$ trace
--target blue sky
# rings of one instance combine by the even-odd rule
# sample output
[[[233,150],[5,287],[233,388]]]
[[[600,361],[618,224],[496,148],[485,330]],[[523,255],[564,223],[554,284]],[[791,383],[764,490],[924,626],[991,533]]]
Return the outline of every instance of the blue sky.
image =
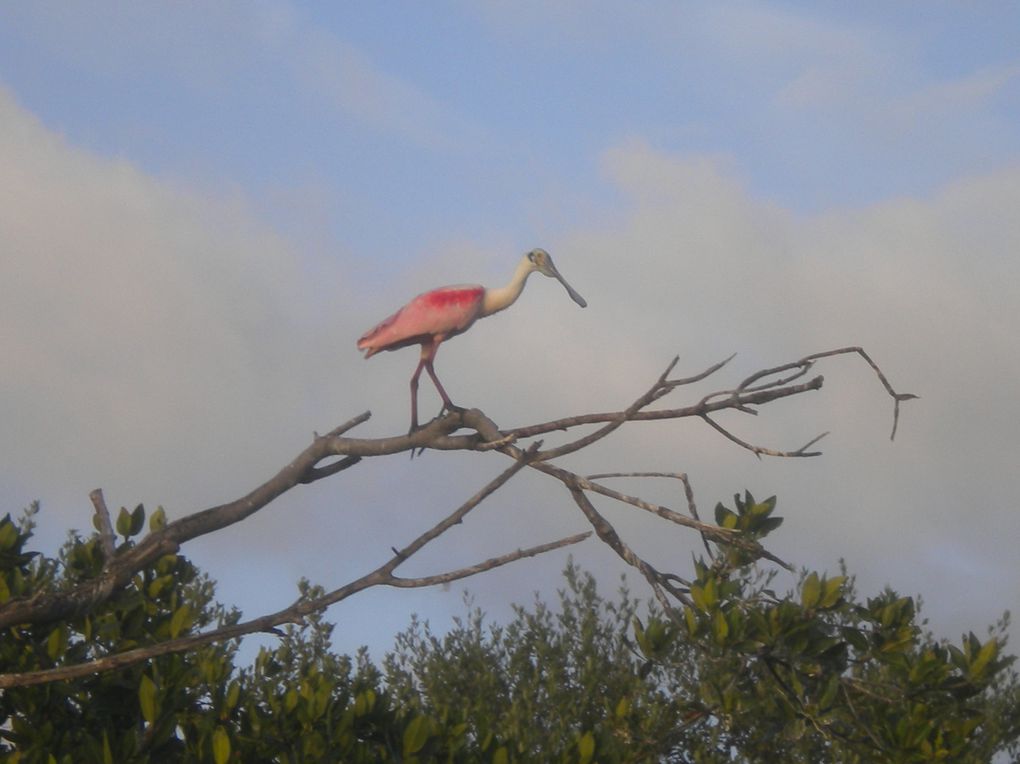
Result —
[[[867,372],[844,360],[826,368],[825,398],[735,425],[747,438],[786,448],[831,428],[822,460],[758,463],[703,429],[688,425],[630,434],[572,467],[688,470],[707,507],[743,488],[779,495],[789,521],[777,542],[794,562],[831,569],[842,555],[872,590],[886,583],[924,596],[941,633],[984,627],[1017,600],[1014,540],[1020,532],[1009,483],[1018,461],[1017,262],[1020,167],[1020,8],[1014,3],[605,3],[434,3],[30,3],[0,10],[0,309],[10,368],[0,386],[5,435],[0,497],[14,511],[38,497],[45,505],[40,540],[54,546],[68,527],[88,527],[88,490],[102,485],[113,504],[165,504],[173,517],[244,493],[320,432],[370,407],[375,416],[362,435],[386,435],[405,427],[413,350],[360,361],[353,340],[414,293],[447,282],[505,280],[522,251],[544,245],[591,306],[582,313],[547,284],[533,284],[517,306],[445,347],[436,366],[453,398],[480,406],[505,425],[627,404],[678,351],[689,373],[738,350],[735,375],[837,345],[865,344],[897,385],[925,396],[905,411],[897,444],[887,444],[888,404]],[[469,456],[430,455],[419,461],[383,460],[304,491],[191,552],[221,583],[221,596],[250,613],[287,602],[300,575],[334,586],[378,563],[400,529],[454,506],[503,465]],[[519,488],[427,563],[468,562],[582,527],[568,500],[538,478],[522,477]],[[440,623],[461,608],[458,591],[380,594],[335,609],[342,647],[383,644],[414,610]],[[555,586],[560,557],[470,582],[492,611]],[[619,520],[655,559],[674,554],[647,524],[622,514]],[[619,568],[596,548],[578,554],[611,587]]]

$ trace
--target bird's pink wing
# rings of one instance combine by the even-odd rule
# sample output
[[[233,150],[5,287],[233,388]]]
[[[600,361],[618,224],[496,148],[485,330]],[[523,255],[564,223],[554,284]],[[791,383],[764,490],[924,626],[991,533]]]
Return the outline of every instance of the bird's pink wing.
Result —
[[[479,316],[485,289],[477,285],[459,285],[436,289],[418,296],[398,311],[364,334],[357,342],[358,348],[366,351],[366,358],[383,350],[392,350],[436,339],[445,339],[465,331]]]

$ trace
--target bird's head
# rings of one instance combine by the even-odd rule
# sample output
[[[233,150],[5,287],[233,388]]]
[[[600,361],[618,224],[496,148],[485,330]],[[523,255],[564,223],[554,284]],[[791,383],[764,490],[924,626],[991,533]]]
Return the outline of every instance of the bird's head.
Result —
[[[569,295],[576,303],[582,307],[586,307],[587,303],[566,281],[558,271],[553,262],[551,257],[544,249],[536,248],[531,251],[525,256],[530,265],[531,269],[549,277],[554,278],[560,282],[567,291]]]

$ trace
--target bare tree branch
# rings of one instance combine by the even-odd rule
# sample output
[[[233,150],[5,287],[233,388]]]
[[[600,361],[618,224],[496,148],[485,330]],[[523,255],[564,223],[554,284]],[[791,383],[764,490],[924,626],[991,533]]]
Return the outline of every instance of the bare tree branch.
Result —
[[[409,578],[393,577],[386,585],[402,588],[417,588],[445,584],[503,566],[515,561],[536,556],[557,549],[582,542],[591,536],[591,531],[586,531],[554,541],[515,551],[496,557],[488,559],[475,565],[440,574],[417,578]]]
[[[826,436],[828,432],[820,434],[798,449],[791,451],[784,451],[753,445],[739,438],[728,431],[707,415],[703,415],[702,419],[718,432],[731,441],[743,448],[752,452],[760,459],[762,455],[777,457],[812,457],[819,456],[823,453],[819,451],[808,452],[806,449]]]
[[[308,600],[300,600],[286,609],[241,623],[148,646],[110,655],[88,662],[44,670],[20,673],[0,674],[0,690],[74,679],[143,662],[162,655],[187,651],[213,642],[222,642],[260,632],[276,633],[276,627],[290,623],[299,624],[305,616],[318,611],[373,586],[384,585],[403,588],[427,587],[450,582],[503,566],[510,563],[580,542],[590,537],[591,532],[584,532],[533,547],[522,549],[463,568],[437,575],[411,579],[380,575],[378,570],[341,589],[319,598]]]
[[[311,443],[273,477],[237,500],[187,515],[147,535],[136,545],[125,544],[116,551],[114,530],[100,489],[91,492],[104,559],[101,574],[65,591],[38,591],[30,597],[13,598],[0,605],[0,628],[70,619],[92,611],[129,583],[134,575],[167,554],[176,554],[184,543],[243,521],[295,487],[331,477],[358,464],[364,458],[422,449],[496,451],[513,459],[513,464],[440,522],[416,538],[375,571],[314,600],[302,600],[281,611],[249,621],[82,664],[30,674],[0,676],[0,688],[80,676],[259,631],[270,631],[280,624],[296,621],[371,586],[417,587],[452,581],[580,541],[589,534],[580,534],[495,557],[472,566],[420,578],[400,578],[393,573],[400,564],[462,520],[475,507],[526,466],[561,481],[602,540],[644,575],[665,607],[667,593],[684,602],[683,579],[671,573],[660,572],[641,559],[597,511],[586,494],[595,493],[654,514],[674,524],[700,532],[711,555],[708,541],[736,547],[790,569],[789,565],[767,551],[756,540],[737,531],[700,521],[688,478],[682,473],[628,473],[632,476],[666,476],[683,480],[689,515],[615,491],[595,481],[599,477],[617,477],[625,473],[605,473],[584,478],[551,462],[609,436],[624,423],[666,419],[701,418],[726,438],[759,456],[806,457],[819,453],[807,451],[822,435],[796,450],[785,451],[752,444],[730,433],[710,416],[726,409],[755,414],[755,407],[822,388],[822,376],[792,384],[807,375],[817,360],[841,354],[859,354],[871,367],[895,403],[892,437],[897,430],[900,402],[918,396],[895,392],[880,368],[861,347],[847,347],[808,355],[799,360],[755,372],[734,388],[710,393],[693,405],[649,411],[647,407],[680,387],[704,380],[725,366],[732,356],[691,377],[668,379],[677,362],[675,357],[650,388],[622,411],[590,413],[504,430],[478,409],[453,410],[408,435],[380,438],[350,438],[347,433],[371,418],[367,411],[322,435],[315,434]],[[522,450],[516,443],[522,439],[591,424],[604,425],[581,437],[542,452],[539,441]],[[473,432],[455,435],[463,427]]]
[[[594,507],[580,487],[570,487],[570,493],[575,502],[588,519],[600,539],[616,552],[618,556],[641,573],[651,586],[655,595],[667,614],[677,618],[675,607],[665,598],[664,589],[685,605],[693,604],[685,591],[677,588],[651,565],[638,556],[622,540],[614,528]]]
[[[630,420],[636,413],[666,392],[666,379],[679,360],[678,355],[671,362],[649,390],[632,403],[627,409],[619,414],[615,419],[605,426],[588,435],[553,449],[543,452],[538,456],[543,460],[549,460],[581,449],[607,436],[624,423]]]
[[[655,514],[676,524],[694,529],[700,532],[704,538],[708,538],[718,544],[737,547],[753,555],[767,559],[791,571],[795,568],[766,550],[756,541],[747,537],[739,531],[705,523],[682,515],[669,508],[618,492],[600,484],[586,479],[567,470],[542,462],[534,462],[529,466],[558,478],[569,488],[575,487],[598,493]]]
[[[148,660],[156,656],[193,649],[204,644],[232,639],[257,632],[273,632],[276,627],[288,623],[300,623],[305,616],[324,609],[368,588],[382,585],[403,588],[418,588],[447,583],[503,566],[512,562],[581,542],[590,536],[590,532],[580,533],[551,542],[507,553],[470,566],[430,576],[411,578],[396,577],[392,572],[427,544],[463,520],[466,515],[523,468],[540,445],[535,443],[522,461],[517,461],[446,517],[393,555],[391,559],[368,574],[346,585],[313,599],[300,599],[289,607],[272,614],[206,632],[116,654],[79,664],[40,671],[0,675],[0,689],[71,679]]]
[[[707,413],[730,409],[738,409],[752,405],[762,405],[783,398],[821,389],[824,379],[819,376],[801,385],[744,393],[734,394],[729,392],[712,394],[716,395],[727,394],[726,400],[711,401],[706,400],[693,405],[678,408],[635,412],[628,421],[646,421],[700,417]],[[620,418],[623,412],[584,414],[512,429],[505,432],[506,436],[512,434],[519,438],[530,437],[585,424],[595,424],[614,421]],[[463,447],[462,443],[457,443],[456,447]]]
[[[676,473],[670,472],[618,472],[616,473],[601,473],[586,476],[588,480],[624,477],[652,477],[678,479],[682,482],[689,512],[694,520],[701,522],[690,481],[686,473],[680,472]],[[706,551],[711,559],[715,559],[715,552],[711,547],[708,539],[705,535],[701,534]]]

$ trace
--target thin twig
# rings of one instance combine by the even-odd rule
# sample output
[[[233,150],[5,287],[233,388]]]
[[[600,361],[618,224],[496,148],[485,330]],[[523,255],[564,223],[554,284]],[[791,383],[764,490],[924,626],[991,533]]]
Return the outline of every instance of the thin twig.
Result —
[[[416,578],[393,577],[386,584],[393,587],[408,588],[414,588],[445,584],[502,566],[521,559],[528,558],[583,541],[591,536],[592,531],[585,531],[565,538],[523,549],[519,549],[503,555],[489,559],[477,564],[445,573]]]
[[[448,516],[428,530],[420,535],[397,553],[387,568],[388,572],[392,572],[401,562],[407,559],[433,540],[444,533],[451,527],[462,522],[464,517],[490,495],[497,490],[528,464],[530,459],[541,446],[541,441],[537,441],[529,447],[522,457],[492,480]]]
[[[843,354],[858,354],[871,366],[889,395],[894,399],[894,420],[890,440],[894,440],[897,431],[900,407],[900,402],[908,400],[917,399],[921,397],[911,393],[897,393],[880,368],[863,348],[858,346],[851,346],[833,350],[819,352],[807,356],[801,360],[808,361]]]
[[[301,600],[280,611],[241,623],[106,656],[88,662],[31,672],[0,674],[0,689],[31,686],[56,681],[65,681],[136,664],[163,655],[182,652],[215,642],[221,642],[260,632],[280,634],[276,627],[289,623],[300,623],[305,616],[325,609],[330,605],[373,586],[384,585],[406,588],[424,587],[456,580],[585,540],[592,532],[585,532],[540,545],[520,550],[467,567],[443,574],[415,579],[397,578],[379,569],[338,590],[311,600]]]
[[[706,400],[692,405],[670,409],[660,409],[649,411],[639,411],[630,416],[629,421],[649,421],[695,417],[699,417],[706,413],[755,405],[760,405],[784,398],[821,389],[824,380],[820,375],[805,383],[777,389],[762,390],[733,395],[728,393],[727,399],[715,401]],[[530,437],[581,425],[618,421],[622,413],[618,411],[571,416],[538,424],[519,427],[504,431],[505,435],[513,434],[520,438]],[[472,436],[459,436],[463,439],[449,438],[448,444],[438,447],[463,448]]]
[[[720,425],[707,415],[700,417],[714,429],[732,442],[752,452],[760,459],[762,455],[777,457],[813,457],[822,455],[821,451],[808,452],[806,449],[826,436],[828,432],[820,434],[798,449],[791,451],[781,451],[751,444],[734,435]]]
[[[589,480],[624,477],[650,477],[676,479],[682,482],[689,512],[694,520],[701,522],[697,509],[692,488],[687,474],[682,472],[617,472],[615,473],[602,473],[585,476]],[[702,532],[701,536],[707,553],[710,559],[715,559],[715,554],[709,543],[708,539]]]
[[[679,360],[677,355],[671,362],[652,386],[614,419],[605,426],[588,435],[553,449],[541,453],[538,458],[542,460],[549,460],[581,449],[607,436],[619,427],[625,422],[630,420],[632,416],[657,398],[657,393],[662,390],[668,376]]]

